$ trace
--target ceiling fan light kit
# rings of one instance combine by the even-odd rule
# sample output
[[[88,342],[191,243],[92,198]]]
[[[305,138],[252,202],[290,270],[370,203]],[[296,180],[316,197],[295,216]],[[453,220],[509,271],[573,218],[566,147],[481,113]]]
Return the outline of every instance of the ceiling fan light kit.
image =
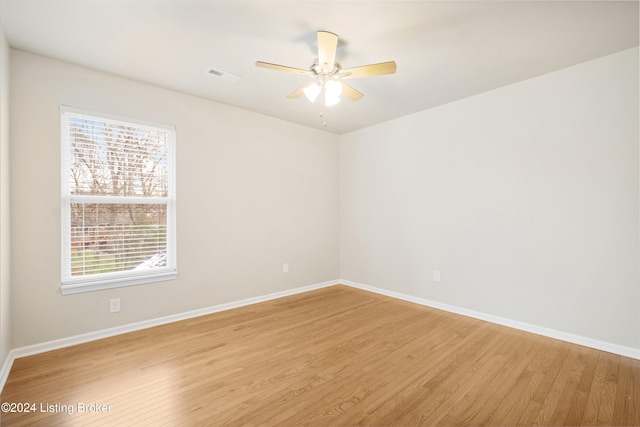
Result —
[[[324,107],[336,105],[340,100],[340,96],[343,95],[352,101],[362,99],[364,95],[342,81],[343,79],[369,77],[386,74],[392,74],[396,72],[396,63],[392,61],[382,63],[366,65],[347,69],[342,69],[336,61],[336,52],[338,44],[338,38],[336,34],[324,31],[317,31],[318,58],[314,61],[309,70],[302,69],[258,61],[255,66],[274,70],[311,76],[315,81],[308,84],[291,93],[288,97],[294,99],[304,95],[310,102],[314,103],[320,98],[323,102],[321,117],[323,116]]]
[[[337,80],[330,78],[326,78],[326,76],[319,76],[317,81],[303,87],[303,93],[310,102],[315,103],[321,93],[323,96],[325,106],[331,106],[337,104],[340,100],[340,96],[343,90],[342,84]]]

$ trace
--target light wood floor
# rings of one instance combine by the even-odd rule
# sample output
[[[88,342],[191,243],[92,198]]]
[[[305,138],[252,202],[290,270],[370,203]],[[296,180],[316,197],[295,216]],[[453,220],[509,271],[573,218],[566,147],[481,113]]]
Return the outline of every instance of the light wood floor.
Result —
[[[36,403],[38,412],[29,414],[3,413],[1,420],[4,425],[196,425],[335,426],[358,425],[383,426],[436,425],[640,425],[640,361],[555,340],[341,286],[332,287],[16,360],[1,397],[2,402]],[[108,413],[78,412],[78,403],[110,405]],[[54,411],[72,409],[73,413],[40,412],[40,404]]]

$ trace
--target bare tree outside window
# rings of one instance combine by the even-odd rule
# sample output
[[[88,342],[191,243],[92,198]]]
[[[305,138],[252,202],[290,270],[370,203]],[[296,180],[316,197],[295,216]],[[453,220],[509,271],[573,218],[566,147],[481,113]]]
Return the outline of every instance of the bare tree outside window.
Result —
[[[80,115],[68,119],[68,143],[65,148],[68,152],[69,227],[70,251],[70,277],[129,271],[141,271],[167,267],[168,206],[166,200],[169,194],[169,172],[167,155],[169,139],[168,131],[151,127],[131,125],[117,121],[103,120]]]

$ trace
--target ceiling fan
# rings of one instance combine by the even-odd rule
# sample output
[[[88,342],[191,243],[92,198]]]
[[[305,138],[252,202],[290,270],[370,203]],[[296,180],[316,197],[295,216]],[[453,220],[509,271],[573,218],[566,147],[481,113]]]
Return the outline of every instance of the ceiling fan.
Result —
[[[259,61],[256,62],[256,66],[269,69],[305,75],[312,77],[313,81],[291,93],[288,98],[299,98],[304,94],[313,104],[319,97],[324,100],[323,106],[331,106],[337,104],[342,94],[353,102],[365,97],[363,94],[342,81],[346,79],[366,77],[396,73],[396,63],[392,61],[343,69],[336,61],[336,52],[338,44],[338,38],[336,34],[324,31],[317,31],[318,58],[312,64],[309,70],[291,67]]]

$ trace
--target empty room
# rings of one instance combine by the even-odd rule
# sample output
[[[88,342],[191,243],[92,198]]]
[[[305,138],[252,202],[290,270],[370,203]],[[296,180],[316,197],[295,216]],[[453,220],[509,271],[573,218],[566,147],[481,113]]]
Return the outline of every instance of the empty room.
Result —
[[[638,1],[466,1],[0,0],[0,425],[333,426],[513,426],[640,425],[640,14]]]

